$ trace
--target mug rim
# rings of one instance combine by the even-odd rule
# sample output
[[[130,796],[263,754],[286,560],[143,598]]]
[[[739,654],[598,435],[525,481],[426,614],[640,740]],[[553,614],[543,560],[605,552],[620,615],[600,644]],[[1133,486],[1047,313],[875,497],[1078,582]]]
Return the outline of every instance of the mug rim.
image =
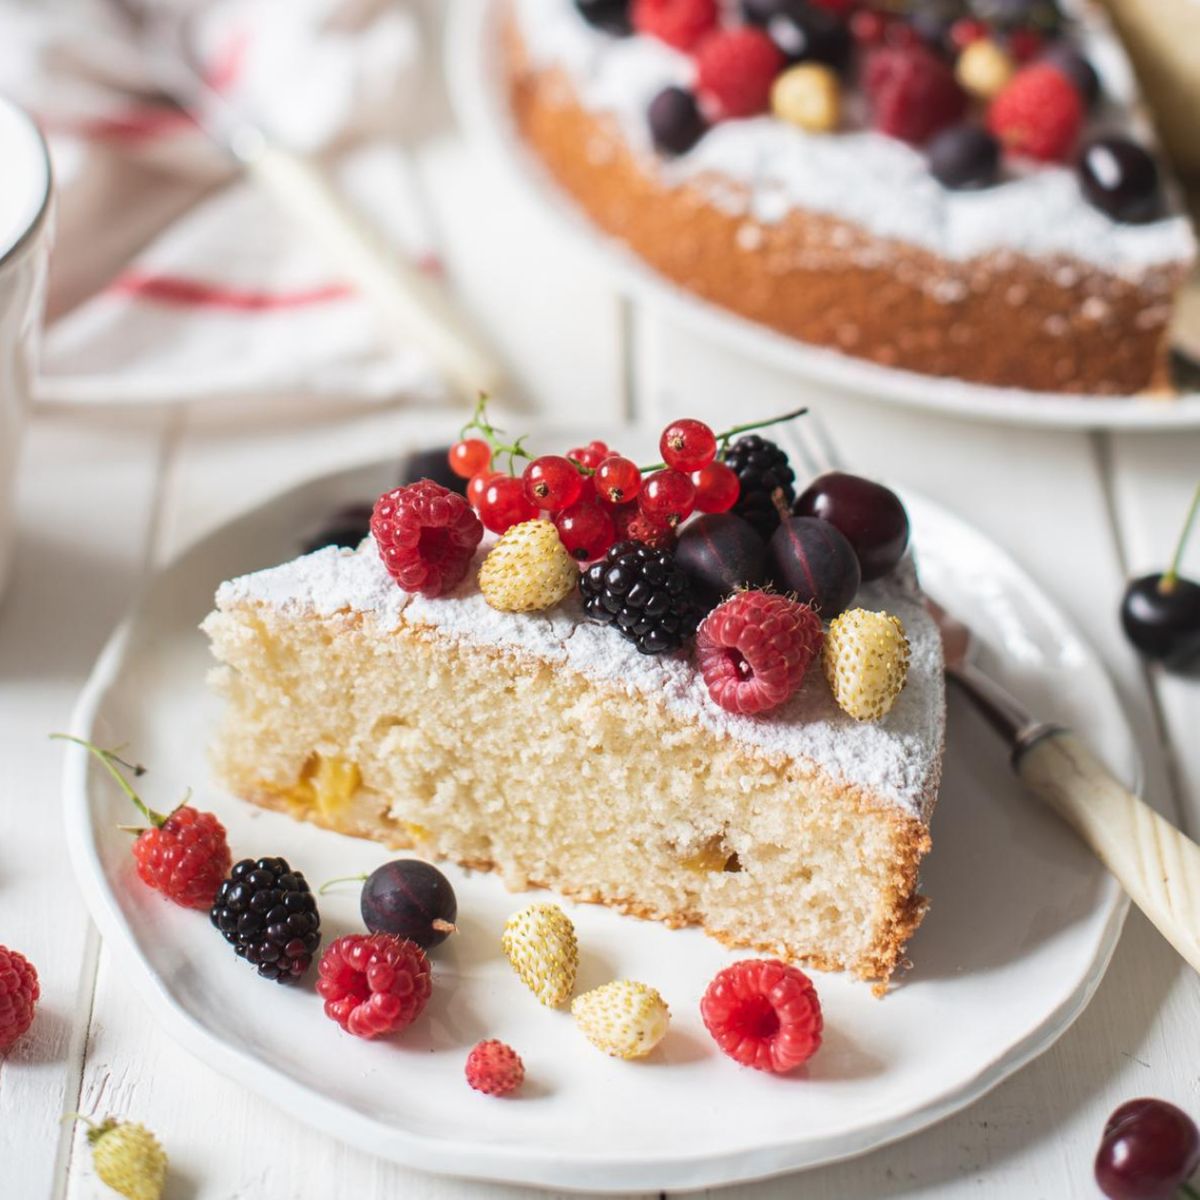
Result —
[[[38,123],[29,112],[6,95],[0,95],[0,105],[7,109],[32,132],[37,144],[44,169],[44,185],[35,213],[8,248],[0,254],[0,271],[6,269],[13,261],[24,253],[38,236],[46,223],[52,204],[54,176],[48,143]]]

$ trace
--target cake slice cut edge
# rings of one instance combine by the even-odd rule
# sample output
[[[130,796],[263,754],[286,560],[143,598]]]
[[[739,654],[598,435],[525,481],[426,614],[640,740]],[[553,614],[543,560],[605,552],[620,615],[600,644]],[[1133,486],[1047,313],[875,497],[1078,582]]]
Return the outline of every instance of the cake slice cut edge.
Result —
[[[436,602],[406,595],[391,582],[369,541],[357,552],[327,550],[223,585],[204,627],[219,663],[212,678],[227,707],[211,755],[223,786],[244,799],[333,830],[499,874],[512,890],[539,887],[676,927],[696,924],[730,947],[745,947],[825,970],[845,970],[885,987],[927,907],[917,885],[940,775],[945,720],[940,645],[910,580],[871,585],[859,603],[899,613],[914,647],[909,683],[890,716],[877,726],[858,725],[836,709],[818,669],[777,715],[734,718],[713,706],[698,675],[683,654],[647,659],[609,630],[587,622],[571,601],[549,614],[502,614],[488,608],[472,584]]]

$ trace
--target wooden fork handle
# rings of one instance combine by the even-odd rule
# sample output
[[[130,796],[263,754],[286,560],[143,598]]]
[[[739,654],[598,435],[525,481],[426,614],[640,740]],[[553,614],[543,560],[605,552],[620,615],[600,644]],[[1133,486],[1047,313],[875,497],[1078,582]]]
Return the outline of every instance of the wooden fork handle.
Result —
[[[1143,912],[1192,967],[1200,973],[1200,847],[1121,784],[1073,733],[1055,728],[1027,742],[1014,756],[1014,766],[1023,782],[1068,822],[1092,849]]]

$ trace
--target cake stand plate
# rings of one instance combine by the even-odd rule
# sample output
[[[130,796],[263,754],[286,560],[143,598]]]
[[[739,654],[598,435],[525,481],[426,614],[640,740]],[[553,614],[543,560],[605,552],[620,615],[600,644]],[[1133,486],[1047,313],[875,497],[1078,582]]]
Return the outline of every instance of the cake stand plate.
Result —
[[[1200,391],[1194,377],[1185,394],[1174,396],[1075,396],[987,386],[886,367],[796,340],[721,308],[682,288],[653,270],[619,241],[600,230],[555,181],[517,133],[506,94],[500,25],[504,0],[453,0],[446,19],[445,72],[459,121],[477,149],[562,232],[579,245],[630,294],[647,302],[703,337],[723,343],[750,359],[791,373],[817,386],[881,401],[935,411],[961,418],[1060,428],[1200,428]]]
[[[459,896],[461,931],[434,953],[434,995],[425,1014],[402,1037],[374,1044],[355,1040],[326,1018],[311,983],[288,989],[260,981],[212,929],[205,914],[177,908],[138,882],[129,850],[129,803],[82,749],[66,746],[65,824],[76,877],[106,944],[164,1028],[191,1052],[297,1118],[372,1153],[428,1171],[582,1191],[692,1189],[755,1179],[852,1156],[929,1125],[973,1101],[1052,1044],[1084,1009],[1104,972],[1127,910],[1123,893],[1063,824],[1021,793],[992,734],[952,699],[944,784],[922,882],[933,908],[909,948],[914,965],[885,999],[843,975],[814,973],[826,1017],[826,1042],[806,1068],[787,1078],[742,1069],[718,1052],[699,1019],[698,1000],[715,971],[739,957],[694,929],[675,931],[595,906],[566,903],[582,946],[579,991],[616,978],[641,979],[661,989],[673,1012],[670,1034],[645,1062],[609,1060],[585,1042],[568,1014],[537,1005],[499,952],[502,923],[535,896],[510,894],[495,876],[446,867]],[[393,482],[393,464],[361,467],[305,484],[228,523],[159,572],[101,655],[72,720],[75,734],[125,751],[150,768],[140,784],[152,807],[167,808],[188,788],[227,825],[235,856],[284,855],[314,882],[371,869],[391,857],[383,847],[323,831],[241,802],[213,786],[204,753],[218,708],[204,683],[211,661],[198,626],[220,580],[292,557],[297,534],[343,504],[376,495]],[[1112,687],[1097,657],[1037,587],[995,546],[939,507],[908,495],[923,574],[931,593],[978,629],[988,668],[1039,712],[1087,731],[1121,778],[1135,782],[1138,756]],[[469,1091],[462,1074],[467,1051],[482,1037],[501,1037],[523,1054],[529,1076],[521,1095],[501,1101]],[[335,890],[320,900],[326,940],[360,929],[356,887]]]

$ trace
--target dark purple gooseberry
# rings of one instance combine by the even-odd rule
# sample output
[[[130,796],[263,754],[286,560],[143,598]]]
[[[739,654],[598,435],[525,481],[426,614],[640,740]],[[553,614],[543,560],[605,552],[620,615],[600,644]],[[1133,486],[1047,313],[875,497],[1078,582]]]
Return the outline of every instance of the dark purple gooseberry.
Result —
[[[731,513],[702,515],[684,526],[675,547],[675,560],[688,576],[697,599],[709,610],[739,586],[758,587],[765,579],[767,547],[764,540],[746,520]]]
[[[819,518],[834,525],[852,545],[859,561],[863,582],[879,578],[894,568],[903,556],[909,542],[910,528],[906,510],[896,494],[881,484],[849,473],[833,471],[819,476],[796,500],[793,510],[798,516]]]
[[[811,604],[825,620],[830,620],[846,609],[854,599],[861,581],[861,568],[852,545],[833,524],[813,517],[793,516],[782,522],[768,545],[767,575],[781,592],[794,593],[800,602]]]
[[[440,945],[453,930],[457,914],[457,902],[452,886],[442,872],[429,863],[415,859],[401,859],[384,864],[369,875],[362,889],[360,908],[363,921],[372,933],[385,932],[408,939],[426,949]]]

